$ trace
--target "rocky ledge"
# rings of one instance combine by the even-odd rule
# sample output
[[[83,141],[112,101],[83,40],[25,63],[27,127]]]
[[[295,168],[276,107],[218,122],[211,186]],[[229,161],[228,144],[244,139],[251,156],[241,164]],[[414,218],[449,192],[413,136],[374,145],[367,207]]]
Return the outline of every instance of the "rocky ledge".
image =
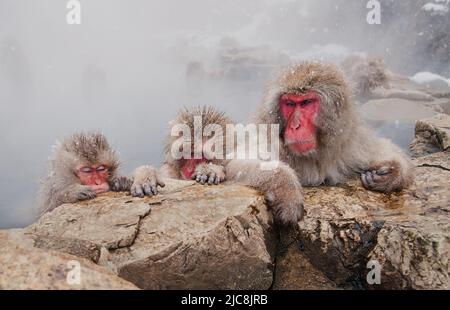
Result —
[[[22,230],[0,230],[0,288],[101,289],[123,288],[128,289],[234,289],[343,289],[349,288],[388,289],[450,289],[449,273],[450,225],[450,154],[447,150],[416,158],[416,180],[412,188],[388,195],[365,191],[357,180],[339,187],[305,188],[305,202],[306,216],[294,229],[280,229],[275,227],[262,195],[252,189],[234,184],[211,186],[198,185],[193,182],[170,180],[160,195],[150,198],[133,198],[123,193],[107,193],[93,200],[71,205],[64,205],[47,214],[34,224]],[[66,263],[71,261],[79,261],[81,268],[81,284],[73,286],[66,279],[71,270]],[[369,262],[379,273],[379,284],[367,280]],[[426,128],[449,128],[439,120],[439,125]]]
[[[272,285],[276,240],[271,216],[264,204],[264,198],[252,189],[237,185],[203,186],[187,181],[168,180],[166,187],[159,196],[148,198],[135,198],[119,193],[108,193],[94,200],[72,205],[64,205],[45,215],[36,223],[25,230],[39,248],[61,251],[85,258],[105,267],[116,274],[143,289],[267,289]]]

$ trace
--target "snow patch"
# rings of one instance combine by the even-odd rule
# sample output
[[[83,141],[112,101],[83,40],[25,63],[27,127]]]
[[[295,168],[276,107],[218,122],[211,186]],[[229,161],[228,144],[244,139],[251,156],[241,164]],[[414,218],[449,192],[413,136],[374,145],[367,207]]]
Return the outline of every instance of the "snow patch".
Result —
[[[449,8],[450,0],[436,0],[433,2],[429,2],[425,4],[422,8],[422,10],[429,13],[433,16],[435,15],[439,15],[443,16],[447,14],[449,12]]]
[[[409,78],[413,81],[419,84],[426,84],[430,83],[434,81],[442,81],[448,84],[449,88],[450,86],[450,79],[448,79],[437,74],[436,74],[429,72],[420,72]]]

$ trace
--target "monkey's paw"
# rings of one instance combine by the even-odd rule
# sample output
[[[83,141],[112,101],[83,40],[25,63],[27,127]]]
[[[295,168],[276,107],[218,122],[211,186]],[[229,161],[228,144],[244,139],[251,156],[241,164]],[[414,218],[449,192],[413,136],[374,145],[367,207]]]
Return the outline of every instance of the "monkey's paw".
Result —
[[[192,179],[202,184],[217,185],[225,180],[225,170],[223,166],[218,165],[210,163],[202,163],[197,166],[193,175]]]
[[[97,195],[96,194],[89,186],[82,186],[76,195],[77,200],[80,201],[88,200],[96,198]]]
[[[364,187],[369,190],[388,193],[393,191],[402,190],[403,179],[400,172],[400,164],[395,161],[387,161],[379,164],[373,165],[373,167],[367,171],[361,174],[361,180]]]
[[[303,196],[300,191],[295,191],[297,192],[285,193],[283,195],[283,199],[277,203],[273,205],[273,212],[275,221],[278,225],[287,226],[293,226],[297,225],[299,221],[303,218],[304,212],[303,200]]]
[[[111,183],[111,190],[115,192],[128,191],[129,191],[131,187],[133,182],[134,181],[129,178],[125,177],[121,176],[123,177],[118,177],[114,179]]]
[[[141,166],[136,169],[134,175],[134,181],[131,187],[130,191],[132,196],[136,197],[140,197],[157,195],[158,191],[157,186],[164,187],[165,183],[161,179],[158,174],[158,171],[154,168],[150,166]]]

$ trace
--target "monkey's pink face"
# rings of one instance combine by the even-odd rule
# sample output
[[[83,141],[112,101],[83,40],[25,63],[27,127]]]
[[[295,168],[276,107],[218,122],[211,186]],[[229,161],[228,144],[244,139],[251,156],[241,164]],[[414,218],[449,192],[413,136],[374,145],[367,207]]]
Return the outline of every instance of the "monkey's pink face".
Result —
[[[203,159],[183,159],[182,158],[180,167],[181,167],[182,176],[187,180],[191,180],[197,166],[198,165],[203,163],[207,161],[204,157]]]
[[[76,171],[76,175],[80,180],[82,184],[90,187],[96,193],[101,193],[109,191],[109,186],[108,182],[109,176],[109,171],[107,166],[103,165],[95,165],[91,166],[79,166]]]
[[[281,96],[279,100],[279,105],[282,116],[286,122],[286,126],[284,129],[284,139],[286,144],[294,153],[301,154],[314,150],[317,146],[316,127],[315,123],[320,107],[320,98],[318,94],[314,92],[308,92],[308,93],[301,95],[287,93]]]

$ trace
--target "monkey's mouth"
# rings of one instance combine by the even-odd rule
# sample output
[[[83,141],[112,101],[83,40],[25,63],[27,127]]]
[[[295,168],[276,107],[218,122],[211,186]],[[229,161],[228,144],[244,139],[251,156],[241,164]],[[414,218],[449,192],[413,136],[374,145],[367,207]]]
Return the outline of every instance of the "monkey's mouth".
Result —
[[[106,182],[105,184],[95,185],[90,185],[91,189],[97,194],[104,193],[104,192],[108,192],[110,189],[109,185]]]
[[[200,159],[182,159],[181,162],[181,166],[180,164],[182,175],[186,180],[190,180],[194,173],[197,166],[198,165],[203,163],[206,162],[206,159],[204,158]]]
[[[305,154],[309,152],[314,151],[316,148],[316,140],[312,139],[307,139],[309,140],[286,140],[285,143],[288,148],[293,152],[297,154]]]
[[[315,140],[311,139],[309,140],[291,140],[289,139],[285,141],[285,145],[287,146],[298,145],[302,145],[315,144]]]

